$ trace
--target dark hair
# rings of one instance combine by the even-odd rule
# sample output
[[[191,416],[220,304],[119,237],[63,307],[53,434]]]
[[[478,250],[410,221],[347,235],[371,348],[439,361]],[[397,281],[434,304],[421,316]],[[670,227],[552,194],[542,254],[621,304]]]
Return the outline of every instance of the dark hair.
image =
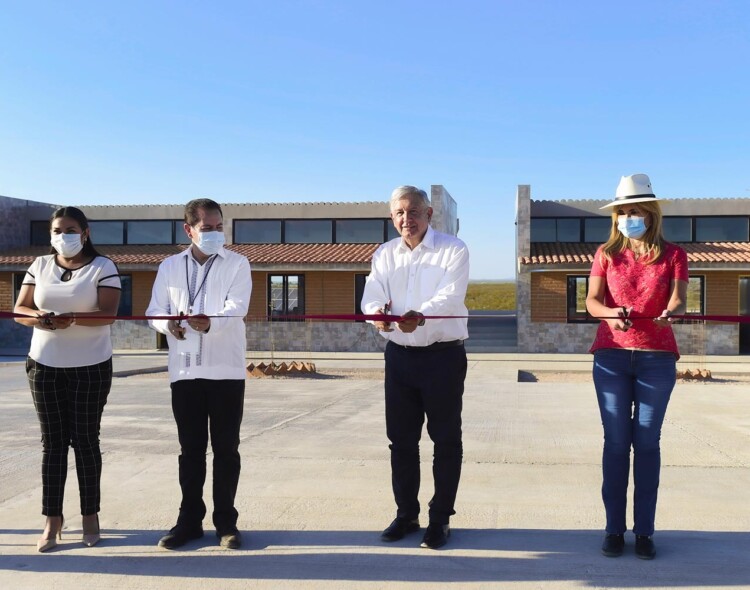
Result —
[[[211,199],[205,198],[191,200],[185,207],[184,216],[184,222],[191,226],[191,227],[198,223],[199,219],[197,212],[199,209],[208,210],[218,210],[223,219],[223,213],[219,204]]]
[[[78,223],[83,231],[89,228],[88,220],[83,212],[79,209],[75,207],[61,207],[54,211],[50,219],[50,230],[52,221],[59,218],[66,217],[73,219]],[[94,257],[101,255],[95,248],[92,242],[91,236],[89,231],[89,236],[84,242],[82,252],[84,255]],[[57,252],[52,246],[49,254],[56,254]]]

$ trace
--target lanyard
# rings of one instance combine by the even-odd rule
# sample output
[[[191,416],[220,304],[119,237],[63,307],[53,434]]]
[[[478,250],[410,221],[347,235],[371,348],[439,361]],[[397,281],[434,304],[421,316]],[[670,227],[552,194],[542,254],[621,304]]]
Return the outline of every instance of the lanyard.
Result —
[[[185,257],[186,276],[189,305],[188,315],[192,315],[193,305],[204,286],[209,273],[215,260],[217,255],[215,255],[210,258],[206,264],[206,269],[202,280],[195,293],[191,293],[191,274],[189,270],[188,256]]]

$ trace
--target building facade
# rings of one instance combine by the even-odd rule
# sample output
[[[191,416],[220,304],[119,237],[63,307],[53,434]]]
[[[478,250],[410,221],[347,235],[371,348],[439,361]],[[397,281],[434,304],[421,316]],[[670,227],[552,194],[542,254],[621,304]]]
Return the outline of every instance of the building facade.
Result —
[[[389,217],[389,201],[376,202],[221,204],[228,248],[247,257],[252,267],[253,288],[246,328],[249,351],[381,351],[385,342],[368,323],[348,321],[295,320],[295,316],[353,314],[360,312],[359,304],[373,253],[381,243],[398,236]],[[183,205],[150,205],[130,206],[104,205],[81,207],[91,224],[92,239],[98,250],[117,264],[124,284],[119,316],[144,315],[158,267],[163,259],[186,248],[189,241],[183,230]],[[0,239],[0,310],[12,311],[25,271],[36,256],[49,252],[49,216],[60,205],[0,197],[0,209],[11,227]],[[145,320],[116,321],[112,329],[114,349],[152,350],[166,346],[163,337],[149,328]],[[458,229],[457,203],[441,185],[432,185],[433,228],[456,235]],[[8,319],[0,322],[0,354],[26,354],[32,330]]]
[[[585,305],[589,271],[597,248],[608,238],[611,223],[610,210],[601,210],[611,199],[583,200],[533,201],[530,185],[518,185],[517,194],[516,229],[517,267],[516,271],[518,352],[554,352],[577,353],[587,352],[593,341],[598,322],[587,315]],[[691,199],[662,200],[665,239],[680,245],[688,254],[690,276],[687,313],[695,315],[750,315],[750,199]],[[707,355],[750,354],[750,324],[696,321],[675,324],[674,329],[682,354]]]

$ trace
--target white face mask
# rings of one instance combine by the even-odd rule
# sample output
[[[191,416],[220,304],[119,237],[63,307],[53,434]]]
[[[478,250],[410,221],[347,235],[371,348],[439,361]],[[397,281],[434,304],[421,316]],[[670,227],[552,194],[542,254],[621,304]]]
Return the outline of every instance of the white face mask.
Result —
[[[71,234],[51,234],[50,243],[51,245],[58,253],[65,258],[73,258],[83,249],[82,234],[73,233]]]
[[[194,243],[202,253],[209,256],[217,254],[225,244],[225,236],[223,232],[217,231],[211,231],[209,232],[198,232],[198,238]]]

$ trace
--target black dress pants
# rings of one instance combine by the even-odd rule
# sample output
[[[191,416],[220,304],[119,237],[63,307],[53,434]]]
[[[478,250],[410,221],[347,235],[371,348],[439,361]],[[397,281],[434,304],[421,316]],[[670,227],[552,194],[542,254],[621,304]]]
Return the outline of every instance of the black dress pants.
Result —
[[[245,380],[222,380],[194,379],[176,381],[171,384],[173,413],[176,421],[181,452],[179,459],[179,478],[182,494],[178,523],[193,527],[200,527],[206,512],[206,506],[203,500],[203,491],[206,475],[206,457],[209,433],[213,455],[213,522],[217,531],[225,531],[236,526],[238,514],[234,504],[240,473],[239,435],[243,412]]]
[[[420,511],[418,496],[420,484],[420,466],[419,443],[425,418],[427,418],[427,431],[434,444],[433,468],[434,494],[429,504],[429,521],[447,525],[451,516],[455,514],[454,507],[460,476],[463,450],[461,424],[462,399],[467,366],[466,353],[463,345],[434,350],[426,348],[404,348],[389,341],[385,353],[385,402],[387,435],[390,441],[393,492],[397,506],[397,516],[411,520],[416,519]]]

